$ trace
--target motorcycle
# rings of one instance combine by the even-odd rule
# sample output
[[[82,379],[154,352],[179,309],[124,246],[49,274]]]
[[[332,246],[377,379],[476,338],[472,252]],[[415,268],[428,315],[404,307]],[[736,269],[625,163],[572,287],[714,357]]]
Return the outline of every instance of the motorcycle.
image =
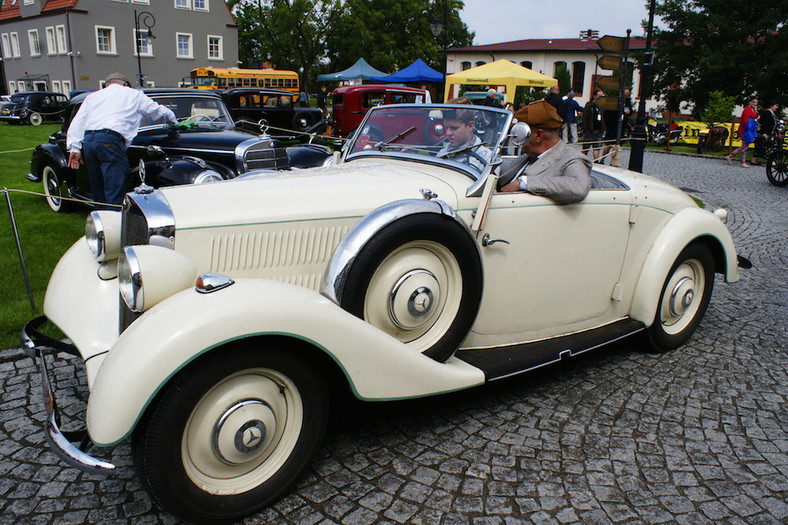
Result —
[[[683,130],[682,126],[677,125],[674,121],[670,124],[670,130],[667,122],[659,122],[652,118],[649,118],[647,125],[648,137],[649,141],[657,145],[662,146],[666,145],[669,137],[670,144],[676,144],[681,137]]]

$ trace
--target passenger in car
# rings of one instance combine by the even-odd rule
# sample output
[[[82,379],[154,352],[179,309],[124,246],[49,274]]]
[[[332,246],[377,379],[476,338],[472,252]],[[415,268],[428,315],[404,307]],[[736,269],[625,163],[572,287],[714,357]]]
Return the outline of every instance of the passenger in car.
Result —
[[[481,172],[486,166],[492,155],[491,151],[475,133],[476,119],[474,109],[465,109],[451,110],[444,110],[444,126],[446,130],[446,143],[436,156],[440,158],[445,158],[466,164]]]
[[[518,121],[527,123],[531,128],[531,136],[528,142],[523,145],[523,153],[500,177],[502,192],[526,192],[548,197],[560,203],[568,203],[579,202],[585,198],[591,187],[590,173],[592,165],[590,159],[569,146],[561,140],[560,131],[562,121],[554,107],[543,100],[538,100],[519,110],[514,116]]]

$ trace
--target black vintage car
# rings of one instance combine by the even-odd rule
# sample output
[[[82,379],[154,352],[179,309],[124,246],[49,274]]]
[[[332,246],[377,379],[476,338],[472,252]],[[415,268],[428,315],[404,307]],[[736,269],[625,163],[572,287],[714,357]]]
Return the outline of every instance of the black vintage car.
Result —
[[[189,89],[146,89],[145,93],[159,103],[171,109],[182,123],[176,127],[143,119],[139,133],[128,149],[130,167],[128,185],[129,191],[140,184],[137,168],[141,160],[145,162],[146,183],[154,187],[211,182],[233,178],[244,172],[261,169],[279,170],[320,166],[331,159],[331,150],[323,145],[305,144],[286,147],[262,130],[256,134],[236,128],[220,96],[214,93]],[[67,196],[86,201],[92,200],[87,169],[83,164],[77,172],[67,167],[66,136],[69,124],[87,94],[82,94],[72,99],[66,110],[62,129],[50,137],[48,143],[39,145],[32,154],[28,179],[42,182],[49,206],[56,212],[68,207],[69,202],[60,197]]]
[[[287,130],[323,133],[326,128],[326,121],[320,109],[309,107],[299,107],[298,102],[298,96],[288,91],[271,89],[247,88],[236,88],[224,91],[221,95],[231,115],[236,121],[243,120],[255,123],[264,118],[271,128],[271,133],[276,136],[287,135]]]
[[[16,93],[10,96],[10,100],[2,105],[0,112],[0,121],[4,121],[10,124],[28,123],[38,126],[45,120],[60,120],[68,104],[68,98],[63,93],[34,91]]]

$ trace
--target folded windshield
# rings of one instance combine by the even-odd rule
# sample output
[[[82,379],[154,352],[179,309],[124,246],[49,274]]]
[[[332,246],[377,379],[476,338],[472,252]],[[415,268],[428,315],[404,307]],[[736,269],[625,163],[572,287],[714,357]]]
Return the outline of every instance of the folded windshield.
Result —
[[[346,147],[348,159],[357,154],[371,153],[380,154],[393,153],[398,155],[409,154],[442,161],[468,168],[477,173],[481,173],[497,152],[505,135],[510,117],[509,112],[483,106],[467,105],[412,105],[379,106],[370,110],[365,120],[351,137]]]

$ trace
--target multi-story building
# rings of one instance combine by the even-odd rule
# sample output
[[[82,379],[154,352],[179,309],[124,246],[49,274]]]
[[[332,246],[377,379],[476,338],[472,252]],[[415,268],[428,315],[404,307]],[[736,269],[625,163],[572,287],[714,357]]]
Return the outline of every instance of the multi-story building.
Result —
[[[596,39],[564,38],[553,39],[532,39],[447,49],[447,74],[452,74],[495,61],[505,59],[540,73],[554,77],[561,63],[566,66],[571,76],[571,87],[579,103],[585,104],[593,94],[593,87],[599,77],[613,74],[610,70],[601,69],[597,64],[598,57],[608,54],[599,47]],[[631,51],[642,51],[646,48],[644,39],[632,37],[629,43]],[[639,91],[640,81],[640,71],[635,69],[633,75],[632,99],[636,98]],[[508,94],[508,99],[512,98],[514,94]]]
[[[170,87],[178,86],[197,66],[237,67],[238,51],[237,25],[224,0],[2,0],[0,11],[0,41],[5,83],[1,92],[11,93],[29,90],[48,90],[67,93],[75,89],[98,89],[108,73],[118,71],[139,82],[141,72],[147,86]]]

